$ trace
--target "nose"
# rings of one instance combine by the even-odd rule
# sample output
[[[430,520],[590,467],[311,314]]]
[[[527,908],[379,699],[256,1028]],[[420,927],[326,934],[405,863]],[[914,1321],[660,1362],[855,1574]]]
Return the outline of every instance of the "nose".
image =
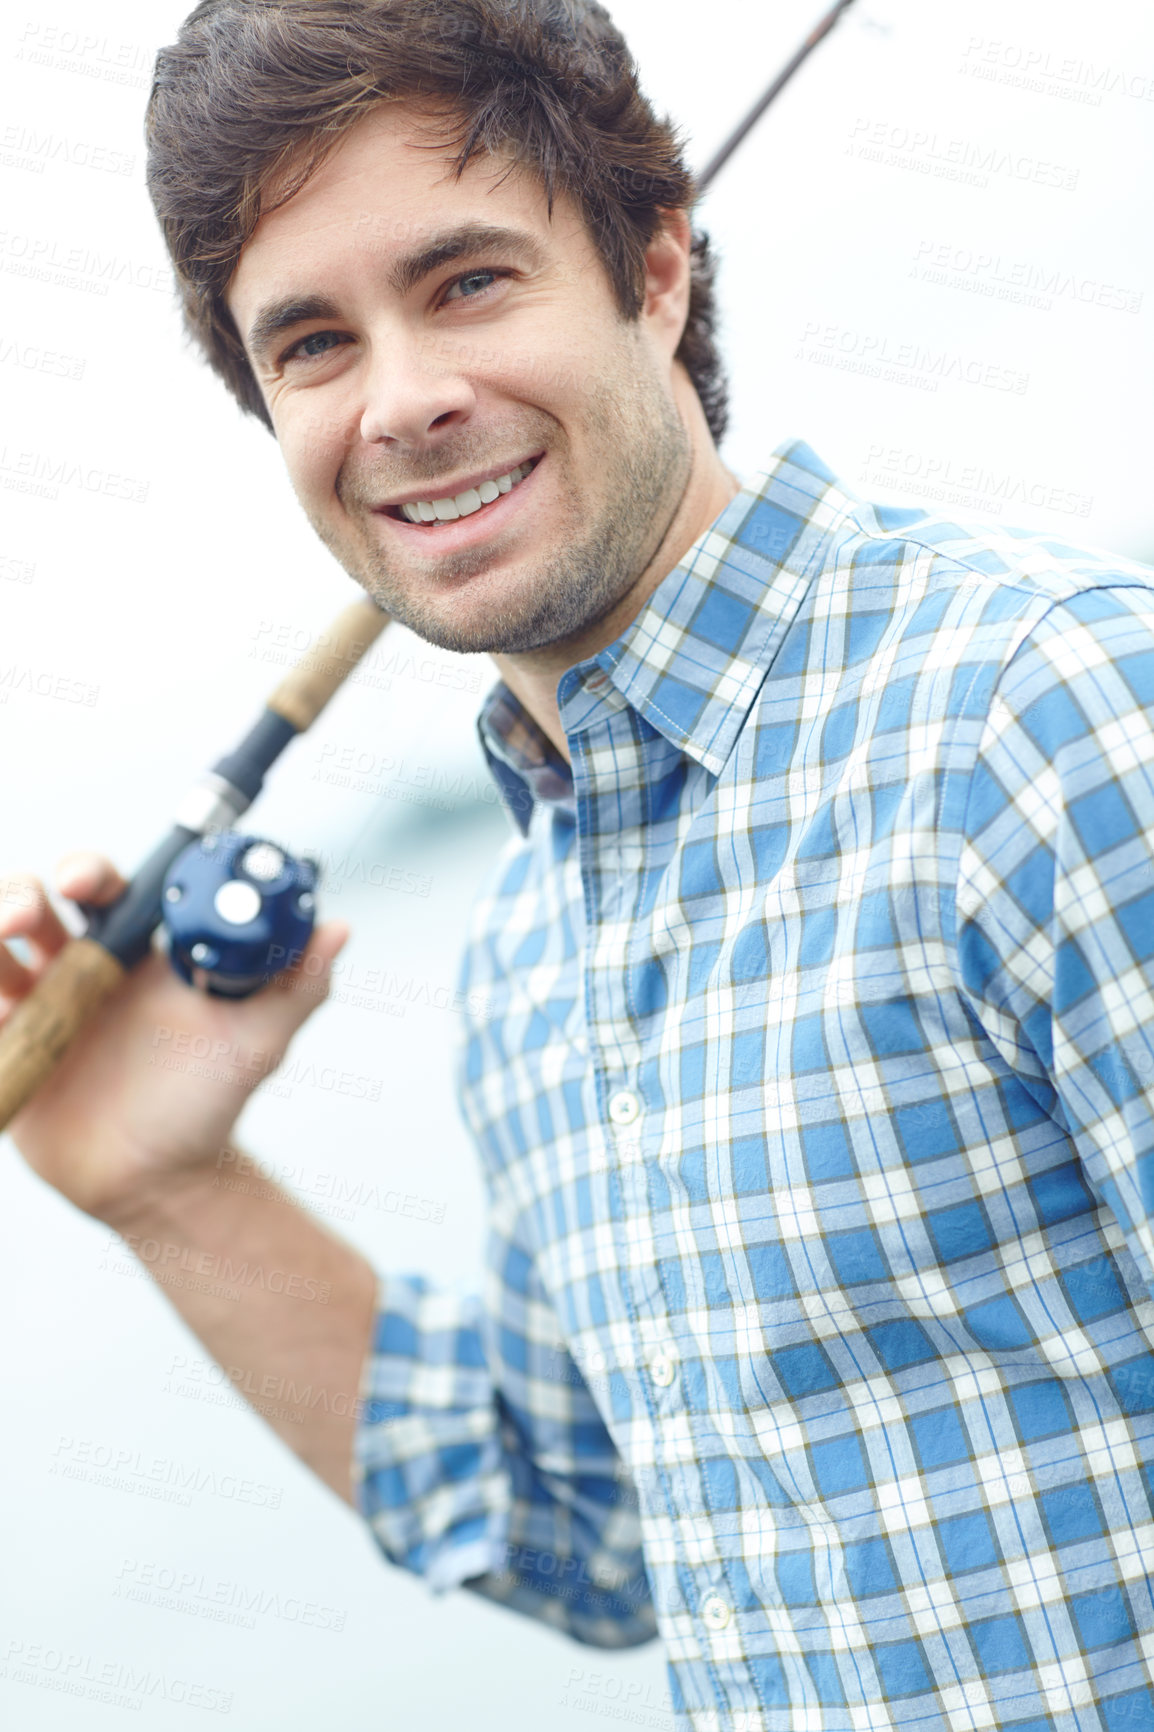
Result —
[[[476,395],[466,375],[445,356],[439,356],[415,341],[399,342],[394,333],[388,343],[377,346],[366,376],[365,397],[360,424],[361,439],[369,443],[395,442],[415,446],[438,442],[438,435],[449,433],[469,418],[476,405]]]

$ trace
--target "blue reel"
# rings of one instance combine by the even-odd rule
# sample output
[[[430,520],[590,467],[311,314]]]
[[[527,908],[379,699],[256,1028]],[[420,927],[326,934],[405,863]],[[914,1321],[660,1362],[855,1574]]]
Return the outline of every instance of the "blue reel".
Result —
[[[162,895],[163,921],[169,936],[171,964],[183,980],[216,996],[244,999],[300,957],[314,928],[317,864],[306,857],[297,859],[267,840],[231,831],[208,834],[183,850],[168,869]]]

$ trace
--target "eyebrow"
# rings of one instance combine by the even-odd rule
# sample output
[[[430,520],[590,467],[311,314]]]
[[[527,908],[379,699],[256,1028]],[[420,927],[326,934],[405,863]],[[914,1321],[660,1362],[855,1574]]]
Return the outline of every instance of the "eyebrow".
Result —
[[[514,252],[533,268],[542,268],[545,253],[536,240],[524,231],[483,223],[470,223],[436,234],[418,250],[396,260],[388,272],[388,283],[400,295],[407,294],[422,278],[468,255],[495,250]],[[247,346],[252,357],[262,360],[279,335],[298,324],[319,319],[340,319],[340,312],[335,302],[323,295],[282,297],[263,306],[256,315],[247,333]]]
[[[247,337],[247,345],[251,355],[258,360],[263,359],[277,337],[284,331],[298,324],[315,319],[335,319],[339,316],[336,304],[327,297],[318,296],[280,298],[269,303],[260,310],[249,329]]]

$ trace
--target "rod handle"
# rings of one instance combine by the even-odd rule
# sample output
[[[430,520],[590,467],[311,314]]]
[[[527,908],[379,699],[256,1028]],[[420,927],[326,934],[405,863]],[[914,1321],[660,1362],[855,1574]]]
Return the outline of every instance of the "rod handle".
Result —
[[[325,633],[284,678],[267,700],[267,706],[285,719],[300,733],[305,731],[389,622],[389,616],[367,598],[350,605],[339,614]]]
[[[95,940],[83,937],[70,940],[48,965],[32,989],[14,1007],[0,1030],[0,1132],[38,1089],[64,1055],[74,1038],[126,975],[123,966]]]

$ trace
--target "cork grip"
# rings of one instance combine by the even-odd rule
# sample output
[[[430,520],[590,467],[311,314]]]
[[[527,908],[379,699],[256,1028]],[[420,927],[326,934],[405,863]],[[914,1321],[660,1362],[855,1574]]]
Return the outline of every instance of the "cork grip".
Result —
[[[267,707],[281,716],[299,732],[305,731],[387,624],[389,617],[367,598],[347,607],[277,687],[267,700]]]
[[[49,1075],[90,1016],[124,978],[123,966],[93,939],[81,938],[70,940],[50,963],[28,995],[16,1004],[0,1030],[0,1132]]]

